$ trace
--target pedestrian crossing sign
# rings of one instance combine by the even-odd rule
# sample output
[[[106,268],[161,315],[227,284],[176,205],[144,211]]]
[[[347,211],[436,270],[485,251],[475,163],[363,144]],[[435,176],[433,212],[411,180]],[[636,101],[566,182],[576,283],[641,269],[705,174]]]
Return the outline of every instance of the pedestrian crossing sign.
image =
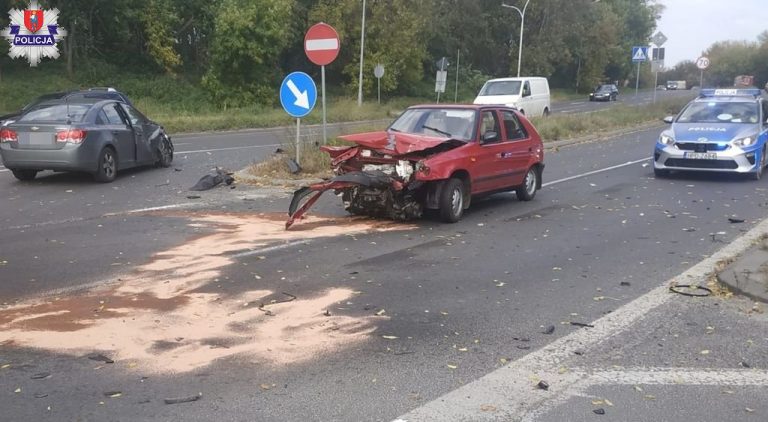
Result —
[[[636,46],[632,48],[632,62],[643,62],[648,60],[648,46]]]

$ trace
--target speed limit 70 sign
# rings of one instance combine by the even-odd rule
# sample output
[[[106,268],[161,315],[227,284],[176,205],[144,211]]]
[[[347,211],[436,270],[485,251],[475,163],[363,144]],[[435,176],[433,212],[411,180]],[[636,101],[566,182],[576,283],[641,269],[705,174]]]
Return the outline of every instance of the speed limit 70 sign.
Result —
[[[697,58],[696,64],[697,68],[701,70],[704,70],[708,68],[710,64],[710,60],[706,57],[702,57]]]

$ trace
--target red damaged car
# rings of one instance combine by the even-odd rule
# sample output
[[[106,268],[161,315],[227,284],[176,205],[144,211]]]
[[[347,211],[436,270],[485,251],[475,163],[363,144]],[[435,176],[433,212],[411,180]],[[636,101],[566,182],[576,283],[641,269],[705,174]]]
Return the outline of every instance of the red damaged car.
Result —
[[[385,131],[347,135],[340,138],[355,144],[350,146],[326,146],[320,147],[330,155],[335,176],[331,179],[295,191],[289,209],[286,229],[302,217],[324,191],[333,190],[341,196],[347,211],[354,214],[405,220],[420,218],[425,209],[437,209],[445,222],[457,222],[474,197],[513,190],[521,201],[532,200],[542,183],[543,161],[543,144],[537,131],[525,117],[512,108],[490,105],[424,105],[410,107]]]

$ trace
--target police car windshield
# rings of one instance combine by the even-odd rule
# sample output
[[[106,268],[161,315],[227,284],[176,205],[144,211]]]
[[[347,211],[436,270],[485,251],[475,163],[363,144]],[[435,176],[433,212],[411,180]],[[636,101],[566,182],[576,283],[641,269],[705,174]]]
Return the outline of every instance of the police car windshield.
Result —
[[[521,86],[521,81],[495,81],[486,83],[479,95],[483,96],[506,95],[519,95]]]
[[[691,103],[683,112],[677,120],[680,123],[757,123],[759,114],[758,104],[755,102],[728,102],[704,101]]]

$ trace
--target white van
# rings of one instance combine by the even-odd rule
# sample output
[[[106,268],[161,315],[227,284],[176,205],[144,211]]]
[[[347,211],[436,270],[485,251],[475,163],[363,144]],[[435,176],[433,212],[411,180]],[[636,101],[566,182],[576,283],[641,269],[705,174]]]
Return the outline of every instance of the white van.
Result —
[[[547,79],[543,77],[512,77],[488,80],[484,85],[475,99],[473,104],[503,104],[517,109],[528,117],[547,116],[551,111],[549,86]]]

